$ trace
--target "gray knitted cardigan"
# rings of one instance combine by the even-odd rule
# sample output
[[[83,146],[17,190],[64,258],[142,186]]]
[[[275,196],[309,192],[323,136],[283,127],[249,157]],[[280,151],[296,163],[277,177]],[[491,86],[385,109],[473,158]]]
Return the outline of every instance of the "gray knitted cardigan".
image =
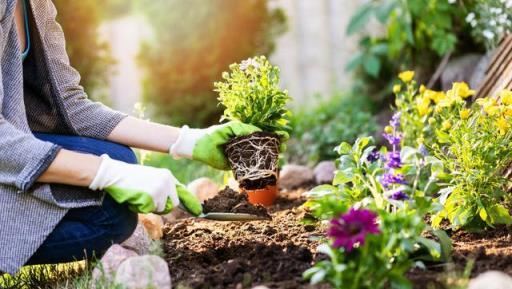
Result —
[[[69,209],[101,204],[103,193],[93,193],[87,190],[64,186],[39,184],[34,182],[47,168],[59,151],[59,147],[54,144],[34,139],[32,131],[84,136],[105,139],[125,115],[111,110],[100,104],[89,101],[81,86],[79,74],[70,65],[65,49],[65,42],[62,30],[56,21],[56,10],[51,0],[29,0],[29,9],[32,49],[27,59],[22,63],[20,46],[14,22],[14,13],[16,0],[0,0],[0,271],[14,273],[29,259],[52,231]]]

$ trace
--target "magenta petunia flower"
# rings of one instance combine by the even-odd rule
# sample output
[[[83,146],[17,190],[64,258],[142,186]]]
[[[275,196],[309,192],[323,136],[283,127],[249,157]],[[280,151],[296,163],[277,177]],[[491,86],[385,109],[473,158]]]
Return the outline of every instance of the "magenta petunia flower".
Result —
[[[363,245],[368,234],[379,234],[380,231],[376,222],[377,216],[374,212],[366,209],[357,209],[351,208],[347,213],[331,220],[327,235],[333,239],[333,247],[339,248],[343,247],[348,252],[352,251],[355,245],[358,244]]]

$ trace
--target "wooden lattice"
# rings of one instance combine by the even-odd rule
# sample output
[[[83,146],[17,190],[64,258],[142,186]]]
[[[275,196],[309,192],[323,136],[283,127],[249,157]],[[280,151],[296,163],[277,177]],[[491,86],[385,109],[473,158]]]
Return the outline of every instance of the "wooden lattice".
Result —
[[[512,35],[508,35],[502,39],[499,46],[496,50],[486,71],[485,77],[481,85],[477,90],[476,98],[487,97],[495,97],[504,89],[512,89]]]

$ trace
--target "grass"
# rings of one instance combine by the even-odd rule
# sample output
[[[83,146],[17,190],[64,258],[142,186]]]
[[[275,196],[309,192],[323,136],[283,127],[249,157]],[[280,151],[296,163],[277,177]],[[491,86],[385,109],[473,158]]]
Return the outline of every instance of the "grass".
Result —
[[[91,262],[82,261],[78,262],[54,265],[47,265],[25,266],[21,270],[15,277],[8,274],[0,275],[0,289],[88,289],[93,288],[90,284],[93,284],[92,271],[95,267],[98,261]],[[123,286],[115,283],[102,276],[94,281],[94,288],[98,289],[123,289]],[[162,241],[151,241],[148,254],[158,256],[164,258],[163,246]]]

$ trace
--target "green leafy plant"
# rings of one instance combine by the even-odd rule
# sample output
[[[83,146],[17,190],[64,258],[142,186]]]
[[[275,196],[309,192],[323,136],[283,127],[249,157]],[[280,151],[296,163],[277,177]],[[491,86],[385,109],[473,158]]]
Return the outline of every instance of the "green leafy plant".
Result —
[[[391,93],[392,76],[407,67],[416,67],[422,70],[421,77],[430,76],[443,56],[450,54],[455,54],[469,50],[477,52],[481,50],[480,46],[473,44],[470,36],[470,27],[466,24],[464,19],[472,6],[466,1],[410,0],[371,0],[361,6],[353,16],[347,28],[347,35],[362,34],[358,52],[348,64],[346,70],[356,72],[356,88],[372,96],[379,102]],[[366,32],[365,28],[372,19],[376,19],[378,23],[383,24],[385,29],[384,33],[377,35]]]
[[[383,209],[374,209],[370,211],[365,210],[367,214],[373,213],[378,221],[378,230],[373,233],[363,234],[365,229],[361,227],[358,233],[359,237],[357,247],[353,248],[336,246],[342,237],[348,235],[335,223],[331,222],[330,232],[334,241],[320,245],[318,251],[328,256],[328,260],[321,261],[304,273],[304,277],[314,283],[327,282],[335,288],[373,289],[384,288],[412,288],[411,284],[404,275],[415,263],[414,255],[423,249],[427,249],[427,254],[440,258],[442,253],[441,245],[432,240],[420,236],[427,227],[420,215],[413,211],[401,210],[393,213]],[[348,218],[355,211],[351,209],[348,213],[346,212],[340,217],[344,219],[343,223],[354,228],[358,226]],[[331,232],[338,228],[341,232]],[[356,236],[349,233],[348,238]],[[336,236],[337,233],[342,236]]]
[[[351,94],[339,93],[326,100],[318,100],[313,108],[309,108],[303,111],[294,112],[291,121],[291,125],[293,128],[290,141],[288,143],[287,160],[296,163],[311,164],[313,165],[322,160],[331,160],[337,158],[337,153],[332,149],[342,141],[347,142],[353,142],[359,137],[374,134],[377,130],[378,126],[374,118],[368,108],[368,103],[365,98]]]
[[[267,132],[274,132],[282,134],[290,131],[289,121],[290,111],[285,107],[290,98],[286,90],[282,90],[279,86],[279,68],[270,64],[264,55],[254,58],[250,58],[238,64],[234,64],[230,65],[231,72],[224,72],[222,76],[224,81],[215,83],[215,89],[219,94],[219,101],[225,108],[222,120],[237,120],[245,123],[254,125]]]
[[[443,209],[433,218],[433,225],[439,226],[443,219],[448,219],[453,227],[481,228],[498,224],[512,224],[512,218],[504,204],[511,181],[506,177],[505,172],[512,162],[512,132],[510,123],[512,114],[512,91],[503,91],[501,95],[501,103],[492,98],[480,99],[469,108],[463,108],[464,113],[454,113],[453,109],[444,109],[439,112],[437,117],[444,119],[445,125],[437,129],[436,133],[440,144],[432,147],[433,154],[443,162],[446,169],[451,175],[448,186],[441,191],[438,200]]]
[[[410,147],[402,147],[401,114],[397,113],[392,118],[384,136],[389,143],[390,149],[383,147],[379,149],[372,145],[373,139],[369,137],[358,138],[353,145],[344,142],[335,149],[339,155],[337,162],[338,169],[332,185],[319,186],[308,193],[309,200],[306,205],[317,219],[330,220],[330,226],[327,234],[331,239],[320,246],[319,251],[327,255],[330,259],[318,262],[315,266],[304,273],[304,277],[313,283],[326,282],[336,288],[413,288],[404,275],[414,264],[421,265],[423,260],[432,261],[448,260],[451,252],[451,242],[444,231],[434,230],[424,223],[425,215],[432,210],[432,194],[436,191],[437,173],[444,170],[441,162],[434,157],[425,155],[421,150]],[[436,237],[438,241],[423,237],[424,232],[429,232]],[[407,81],[412,81],[412,76],[403,78]]]

